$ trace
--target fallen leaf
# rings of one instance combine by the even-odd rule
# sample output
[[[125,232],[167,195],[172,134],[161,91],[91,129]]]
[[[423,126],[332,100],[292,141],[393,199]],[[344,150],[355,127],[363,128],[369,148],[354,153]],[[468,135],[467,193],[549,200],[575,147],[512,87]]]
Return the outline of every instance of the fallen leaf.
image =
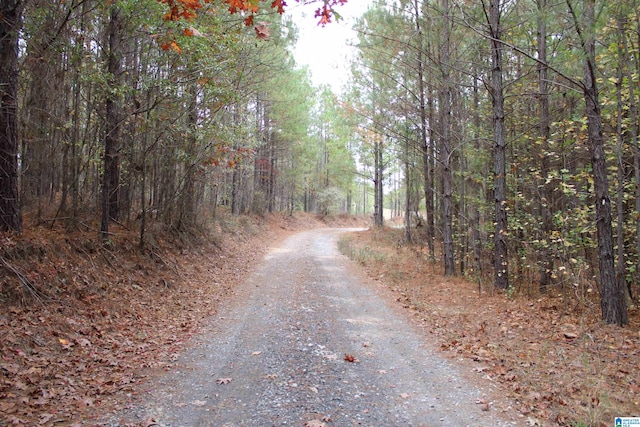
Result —
[[[216,383],[220,385],[229,384],[232,380],[232,378],[218,378],[216,381]]]
[[[257,356],[261,354],[263,352],[261,351],[256,351],[252,352],[253,357],[254,356]]]
[[[571,332],[566,331],[562,333],[566,339],[574,339],[578,338],[578,334]]]
[[[403,399],[407,399],[411,396],[407,393],[401,393],[399,396]]]
[[[191,404],[194,406],[202,407],[202,406],[206,405],[207,402],[205,401],[196,400]]]
[[[357,363],[360,361],[351,354],[345,353],[344,358],[345,361],[353,363]]]
[[[62,338],[57,338],[64,349],[68,349],[73,346],[73,342],[72,344],[69,340]]]

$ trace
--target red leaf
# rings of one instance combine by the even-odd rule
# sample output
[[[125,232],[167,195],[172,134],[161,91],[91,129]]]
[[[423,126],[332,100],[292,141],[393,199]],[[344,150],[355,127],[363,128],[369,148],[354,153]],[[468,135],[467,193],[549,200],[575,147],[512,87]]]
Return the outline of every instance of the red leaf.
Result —
[[[172,41],[171,44],[171,48],[178,53],[182,54],[182,50],[178,44],[174,41]]]
[[[344,358],[344,360],[348,362],[355,363],[359,362],[360,361],[351,354],[345,353]]]
[[[271,8],[276,9],[279,14],[283,14],[284,12],[284,7],[287,6],[286,2],[285,2],[282,0],[274,0],[271,5]]]

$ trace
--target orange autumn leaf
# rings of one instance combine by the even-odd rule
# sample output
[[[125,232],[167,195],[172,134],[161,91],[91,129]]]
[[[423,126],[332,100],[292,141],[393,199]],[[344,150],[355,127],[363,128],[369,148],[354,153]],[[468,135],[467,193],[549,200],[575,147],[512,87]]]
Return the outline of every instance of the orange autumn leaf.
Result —
[[[162,3],[167,4],[169,9],[164,18],[165,20],[174,21],[178,21],[182,19],[189,20],[193,20],[197,15],[196,11],[204,6],[199,0],[158,0]],[[209,1],[205,1],[205,3]]]
[[[171,49],[172,49],[178,53],[182,54],[182,49],[180,47],[175,41],[171,41],[171,45],[170,43]]]
[[[182,50],[175,40],[170,40],[172,41],[168,41],[161,44],[161,49],[165,51],[172,50],[180,54],[182,53]]]
[[[230,13],[237,13],[241,11],[247,11],[248,7],[246,1],[242,0],[225,0],[225,2],[229,5],[229,9]]]

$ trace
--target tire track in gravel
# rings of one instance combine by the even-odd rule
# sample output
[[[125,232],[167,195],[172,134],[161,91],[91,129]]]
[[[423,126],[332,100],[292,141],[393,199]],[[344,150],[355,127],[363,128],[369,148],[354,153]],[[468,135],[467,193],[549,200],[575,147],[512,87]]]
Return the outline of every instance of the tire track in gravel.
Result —
[[[180,357],[172,371],[154,380],[147,401],[131,409],[124,417],[130,420],[154,420],[154,425],[166,427],[194,426],[302,426],[313,420],[323,421],[328,426],[499,426],[516,425],[501,419],[498,411],[485,411],[475,402],[483,396],[484,390],[468,382],[456,367],[423,344],[423,339],[404,318],[398,316],[376,292],[353,269],[348,260],[337,252],[336,241],[343,229],[321,229],[297,233],[270,250],[263,261],[240,287],[234,299],[204,330],[193,347]],[[344,360],[345,352],[360,360],[354,364]]]

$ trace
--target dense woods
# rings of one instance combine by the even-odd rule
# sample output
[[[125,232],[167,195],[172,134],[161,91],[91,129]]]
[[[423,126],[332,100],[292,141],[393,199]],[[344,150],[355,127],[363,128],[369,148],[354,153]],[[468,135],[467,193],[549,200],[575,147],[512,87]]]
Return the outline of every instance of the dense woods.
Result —
[[[73,1],[14,0],[2,3],[0,30],[0,213],[0,229],[19,232],[23,227],[95,228],[107,242],[118,226],[138,229],[140,247],[144,249],[151,223],[161,224],[166,232],[179,233],[194,231],[223,208],[235,215],[303,210],[328,215],[340,212],[371,215],[376,225],[383,226],[385,207],[403,216],[406,240],[428,248],[424,261],[441,263],[445,275],[463,275],[508,291],[534,294],[559,291],[582,298],[600,297],[603,320],[609,323],[627,324],[627,299],[637,297],[640,259],[640,159],[638,101],[640,10],[635,1],[568,0],[551,4],[545,0],[491,1],[459,3],[448,0],[375,1],[357,23],[356,57],[349,85],[341,95],[312,85],[307,70],[298,66],[290,53],[297,33],[280,2],[159,2],[155,0]],[[321,2],[316,17],[326,24],[337,1]]]
[[[425,209],[422,235],[432,258],[441,259],[445,275],[461,274],[492,282],[496,287],[533,294],[553,289],[582,298],[600,293],[603,320],[621,325],[627,323],[626,300],[638,293],[639,168],[637,99],[638,93],[638,27],[640,9],[634,1],[610,3],[590,0],[549,3],[543,0],[506,2],[497,0],[462,4],[445,0],[377,3],[358,21],[360,59],[355,63],[353,100],[385,146],[380,167],[382,176],[389,177],[395,167],[403,170],[406,206],[418,213]],[[410,221],[406,221],[406,236],[411,238]]]
[[[140,231],[140,246],[144,246],[149,219],[163,223],[167,230],[178,232],[193,230],[215,214],[217,206],[226,206],[236,214],[303,209],[333,211],[349,191],[353,167],[340,134],[341,120],[334,98],[311,86],[308,73],[296,65],[288,51],[295,39],[296,29],[272,10],[268,5],[254,25],[254,7],[245,10],[241,1],[229,6],[191,2],[126,1],[108,2],[79,0],[70,2],[39,1],[4,3],[3,61],[5,82],[2,116],[19,129],[5,128],[3,147],[3,187],[2,229],[20,231],[22,209],[30,224],[74,228],[88,226],[84,222],[99,218],[102,237],[108,240],[113,228],[136,223]]]

